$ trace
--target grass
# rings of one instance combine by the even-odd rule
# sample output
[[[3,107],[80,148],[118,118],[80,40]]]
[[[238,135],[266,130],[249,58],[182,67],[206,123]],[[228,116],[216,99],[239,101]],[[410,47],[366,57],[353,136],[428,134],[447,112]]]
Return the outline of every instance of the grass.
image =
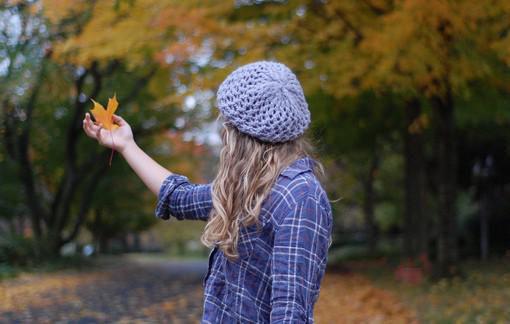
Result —
[[[0,281],[4,279],[12,278],[16,276],[19,272],[21,270],[17,267],[14,267],[8,264],[4,263],[0,263]]]
[[[47,273],[65,269],[82,270],[86,270],[98,267],[106,263],[114,262],[119,258],[131,258],[150,261],[151,260],[159,261],[162,260],[207,260],[207,256],[202,252],[182,255],[171,253],[132,253],[113,255],[99,255],[91,257],[85,257],[80,255],[63,257],[52,260],[46,260],[36,263],[33,262],[24,266],[5,263],[0,263],[0,281],[15,277],[22,273]]]
[[[41,261],[36,263],[32,263],[25,265],[13,265],[6,263],[0,263],[0,281],[6,279],[13,278],[22,273],[47,273],[65,269],[85,270],[94,267],[98,262],[93,258],[88,258],[78,255],[76,256],[68,256],[55,259]]]

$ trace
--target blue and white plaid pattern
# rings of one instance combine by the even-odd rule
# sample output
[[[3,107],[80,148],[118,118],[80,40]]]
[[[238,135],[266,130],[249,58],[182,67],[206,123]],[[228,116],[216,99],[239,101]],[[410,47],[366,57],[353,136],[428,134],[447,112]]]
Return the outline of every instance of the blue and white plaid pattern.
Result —
[[[331,208],[326,194],[312,171],[314,161],[309,156],[297,160],[283,171],[277,180],[268,198],[263,204],[260,216],[261,228],[259,233],[255,224],[241,228],[238,245],[239,259],[234,262],[229,261],[218,248],[214,248],[209,256],[209,269],[203,283],[205,287],[202,323],[313,323],[313,308],[319,294],[320,286],[325,270],[328,250],[331,244],[332,218]],[[162,219],[168,219],[173,216],[180,220],[189,219],[207,221],[212,205],[210,184],[191,184],[185,176],[173,174],[165,179],[160,189],[155,215]]]

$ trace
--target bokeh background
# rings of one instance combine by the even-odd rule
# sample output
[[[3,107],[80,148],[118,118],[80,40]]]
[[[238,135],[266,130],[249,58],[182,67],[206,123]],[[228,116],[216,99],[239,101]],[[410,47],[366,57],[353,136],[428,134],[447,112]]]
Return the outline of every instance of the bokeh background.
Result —
[[[120,104],[117,112],[130,123],[140,146],[167,168],[201,184],[213,180],[220,146],[214,94],[222,80],[236,67],[257,60],[279,60],[292,68],[303,85],[312,115],[312,126],[308,134],[315,144],[317,158],[326,166],[327,176],[324,185],[332,201],[335,223],[328,267],[315,313],[318,323],[396,322],[493,323],[510,321],[510,126],[510,2],[491,0],[226,0],[127,0],[105,1],[38,0],[28,1],[0,1],[0,300],[0,321],[157,322],[196,322],[201,318],[202,277],[207,268],[208,250],[198,242],[205,223],[155,219],[155,199],[117,153],[109,167],[109,152],[86,137],[81,129],[84,113],[92,108],[91,98],[103,103],[116,94]]]

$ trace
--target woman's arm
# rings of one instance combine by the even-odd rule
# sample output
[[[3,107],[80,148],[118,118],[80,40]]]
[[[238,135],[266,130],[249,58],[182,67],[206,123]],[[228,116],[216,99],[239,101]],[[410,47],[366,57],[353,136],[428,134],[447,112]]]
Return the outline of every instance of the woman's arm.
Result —
[[[190,183],[187,177],[177,174],[173,174],[164,180],[161,187],[155,212],[156,217],[166,220],[173,216],[178,220],[182,220],[186,219],[207,221],[212,207],[212,199],[211,184],[196,184]]]
[[[304,194],[287,198],[294,201],[295,207],[278,220],[279,224],[274,234],[274,243],[272,259],[272,282],[270,323],[303,323],[308,322],[308,317],[313,311],[313,307],[318,295],[326,264],[328,247],[331,243],[331,229],[332,224],[330,211],[321,206],[317,193],[308,193],[304,183],[303,189],[293,188],[296,192],[303,190]]]
[[[149,189],[157,196],[163,181],[173,173],[156,162],[141,149],[138,146],[134,140],[131,128],[127,122],[121,117],[117,115],[113,116],[115,123],[120,127],[112,132],[101,127],[102,125],[95,125],[91,119],[89,113],[86,113],[83,123],[83,127],[86,134],[90,137],[96,140],[102,145],[116,150],[122,155],[130,166]]]
[[[212,206],[211,189],[210,184],[191,184],[186,177],[178,174],[174,174],[156,162],[140,148],[139,148],[134,140],[131,128],[127,122],[120,116],[113,115],[114,121],[119,127],[112,132],[101,127],[101,125],[95,125],[92,121],[88,112],[83,121],[83,126],[84,130],[88,136],[96,140],[102,145],[116,150],[123,156],[130,166],[144,183],[158,198],[155,214],[158,218],[165,219],[169,219],[171,215],[180,220],[186,219],[201,220],[207,221]]]
[[[155,161],[141,149],[137,145],[134,141],[126,147],[121,153],[122,155],[130,166],[144,183],[155,195],[158,195],[162,183],[168,176],[172,174],[171,172],[163,167]]]

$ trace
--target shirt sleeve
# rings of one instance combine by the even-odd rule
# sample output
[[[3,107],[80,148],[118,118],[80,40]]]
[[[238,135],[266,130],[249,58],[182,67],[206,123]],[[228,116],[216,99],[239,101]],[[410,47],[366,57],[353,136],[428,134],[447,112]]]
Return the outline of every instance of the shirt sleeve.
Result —
[[[309,315],[313,316],[313,306],[319,294],[320,284],[325,271],[327,256],[327,251],[331,243],[331,213],[321,207],[319,202],[311,195],[307,194],[303,199],[299,199],[294,210],[283,218],[275,234],[272,261],[272,289],[270,323],[309,323]]]
[[[190,183],[188,178],[182,175],[176,174],[170,174],[163,182],[160,188],[155,212],[155,216],[162,219],[167,220],[172,216],[180,220],[186,219],[207,221],[212,207],[211,184],[196,184]]]

